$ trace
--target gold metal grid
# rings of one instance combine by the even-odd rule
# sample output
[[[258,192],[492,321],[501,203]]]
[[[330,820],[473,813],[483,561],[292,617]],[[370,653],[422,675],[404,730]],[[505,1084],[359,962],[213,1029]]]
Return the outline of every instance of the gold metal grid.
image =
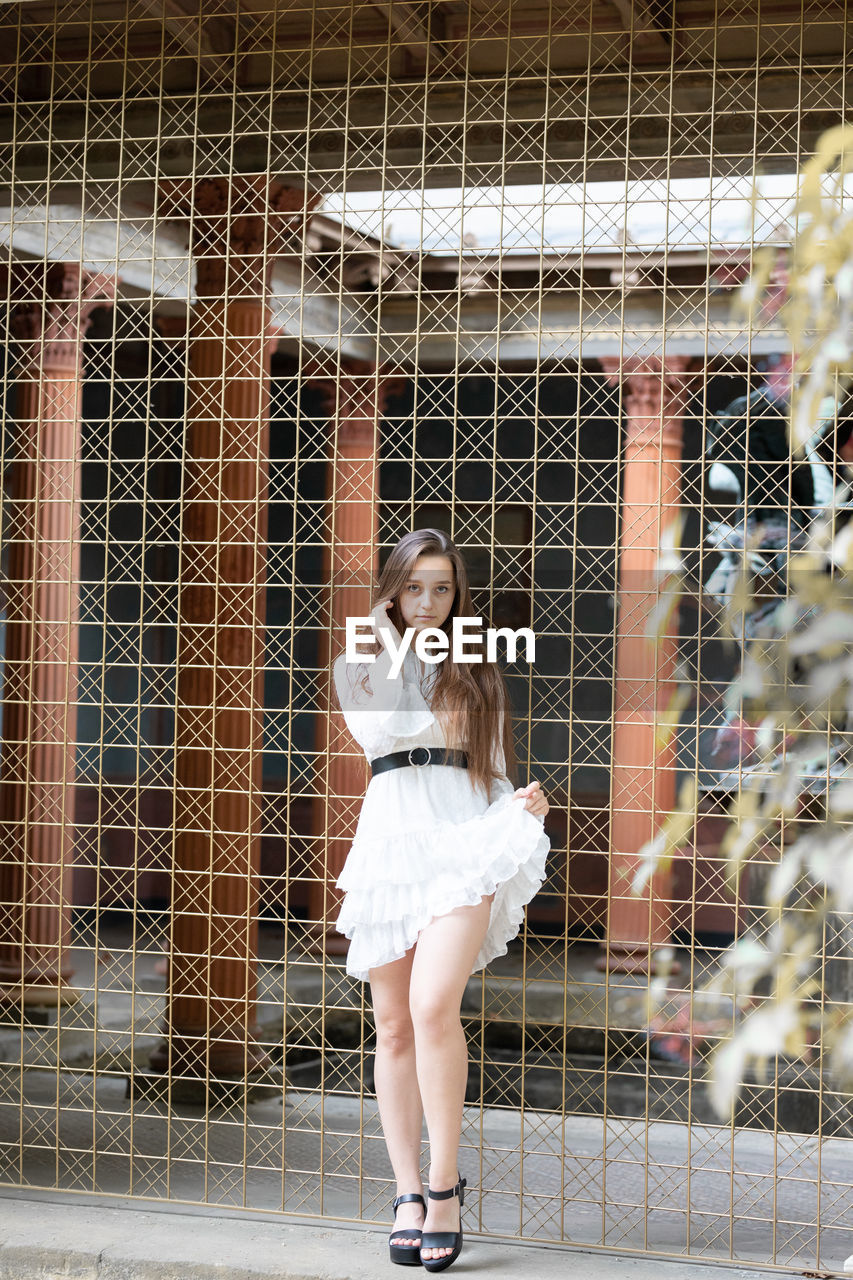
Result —
[[[366,780],[360,756],[328,706],[327,659],[349,605],[367,598],[381,557],[408,528],[438,524],[463,548],[484,618],[536,631],[537,667],[510,670],[522,779],[538,776],[551,801],[549,878],[510,954],[471,981],[464,1006],[473,1060],[461,1153],[472,1192],[465,1227],[505,1236],[803,1269],[840,1263],[850,1247],[849,1103],[822,1071],[821,1049],[750,1086],[733,1127],[710,1114],[702,1085],[707,1054],[732,1025],[696,993],[716,968],[724,937],[754,921],[762,882],[756,870],[735,902],[723,884],[721,789],[702,796],[694,841],[625,935],[627,845],[609,856],[620,818],[656,824],[672,806],[673,763],[661,753],[631,789],[619,726],[656,720],[677,656],[695,695],[678,732],[679,772],[708,781],[706,749],[732,668],[707,599],[681,609],[680,637],[631,692],[631,662],[646,621],[645,569],[670,521],[685,512],[684,548],[701,584],[715,563],[704,536],[722,507],[708,480],[708,422],[762,380],[761,361],[786,354],[782,330],[733,318],[731,301],[757,243],[786,242],[785,212],[799,161],[846,111],[847,4],[644,3],[640,0],[272,4],[272,0],[67,0],[0,7],[1,231],[9,339],[3,379],[2,565],[5,577],[0,873],[0,1180],[2,1184],[385,1222],[391,1181],[372,1093],[370,1008],[329,942],[335,862],[351,838]],[[674,933],[682,966],[650,1025],[647,976],[597,969],[597,960]],[[823,1000],[849,1005],[849,921],[825,941]],[[750,414],[730,424],[724,449],[758,431]],[[750,177],[761,170],[765,191],[751,219]]]

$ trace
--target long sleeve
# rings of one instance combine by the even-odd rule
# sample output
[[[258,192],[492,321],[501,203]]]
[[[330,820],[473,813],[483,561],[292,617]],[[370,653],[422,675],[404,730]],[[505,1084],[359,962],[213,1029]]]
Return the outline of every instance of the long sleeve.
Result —
[[[501,742],[496,742],[492,757],[494,768],[501,770],[501,777],[492,780],[489,795],[489,806],[499,808],[509,803],[511,798],[515,795],[515,787],[506,774],[506,764]],[[544,827],[544,815],[534,815],[530,815]],[[521,806],[524,802],[519,798],[518,802]]]
[[[389,679],[390,657],[384,649],[373,663],[347,664],[343,652],[334,663],[333,674],[338,697],[349,731],[370,760],[389,752],[397,739],[415,737],[434,722],[434,716],[422,694],[418,683],[412,677],[412,667],[408,655],[397,678]],[[360,683],[366,669],[368,676],[367,694]]]
[[[501,771],[501,778],[492,779],[489,794],[489,802],[490,806],[506,794],[513,795],[515,788],[507,776],[505,758],[501,743],[497,742],[494,747],[492,759],[493,767]]]

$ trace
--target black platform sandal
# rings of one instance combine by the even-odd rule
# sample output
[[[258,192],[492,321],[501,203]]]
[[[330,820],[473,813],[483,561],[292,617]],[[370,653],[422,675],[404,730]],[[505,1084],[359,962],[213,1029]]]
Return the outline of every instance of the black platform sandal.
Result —
[[[438,1192],[428,1189],[428,1198],[442,1200],[458,1195],[460,1204],[460,1227],[457,1233],[441,1232],[422,1232],[420,1251],[421,1255],[420,1260],[425,1270],[436,1272],[448,1268],[458,1257],[462,1248],[463,1237],[461,1219],[461,1209],[464,1203],[464,1188],[467,1184],[466,1179],[460,1177],[456,1185],[450,1190]],[[444,1257],[423,1259],[423,1250],[449,1248],[453,1251]]]
[[[400,1229],[393,1231],[389,1237],[390,1258],[392,1262],[402,1265],[420,1265],[419,1245],[401,1245],[394,1243],[398,1239],[404,1239],[422,1235],[422,1229],[417,1228]],[[426,1206],[423,1196],[417,1193],[410,1193],[396,1197],[393,1201],[393,1207],[395,1214],[401,1204],[409,1202],[419,1202],[426,1212]]]

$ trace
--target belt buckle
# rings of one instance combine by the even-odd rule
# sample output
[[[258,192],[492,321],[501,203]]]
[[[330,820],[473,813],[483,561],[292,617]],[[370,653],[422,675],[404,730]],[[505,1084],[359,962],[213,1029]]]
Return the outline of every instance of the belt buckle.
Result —
[[[408,760],[409,764],[419,768],[430,763],[430,755],[429,748],[422,746],[417,746],[408,750]],[[413,752],[417,752],[422,751],[426,753],[426,760],[418,761],[412,759]]]

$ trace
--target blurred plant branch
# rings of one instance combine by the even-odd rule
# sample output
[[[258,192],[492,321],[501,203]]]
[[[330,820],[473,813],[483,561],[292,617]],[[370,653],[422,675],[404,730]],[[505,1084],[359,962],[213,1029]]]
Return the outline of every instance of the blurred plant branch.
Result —
[[[733,1033],[714,1050],[709,1063],[709,1092],[718,1115],[730,1119],[748,1071],[763,1074],[771,1058],[808,1056],[810,1042],[820,1037],[836,1087],[853,1091],[853,1011],[825,1012],[819,979],[828,916],[853,911],[853,500],[849,487],[840,485],[828,510],[812,524],[800,546],[790,548],[786,597],[744,643],[744,618],[756,605],[761,586],[750,563],[751,542],[745,537],[740,572],[727,595],[721,619],[723,633],[743,646],[741,670],[729,689],[730,707],[756,726],[757,763],[742,771],[739,791],[729,808],[730,823],[723,846],[729,883],[736,888],[747,861],[770,846],[776,853],[765,889],[765,926],[751,930],[725,952],[718,970],[705,989],[731,1001]],[[839,126],[822,135],[815,155],[802,169],[793,215],[793,238],[787,251],[774,246],[756,252],[753,272],[740,291],[739,302],[754,329],[773,316],[785,326],[794,353],[787,433],[793,462],[803,458],[831,399],[833,410],[849,387],[853,362],[853,210],[846,190],[853,166],[853,126]],[[642,851],[633,889],[642,893],[655,872],[665,868],[691,835],[697,812],[697,787],[691,777],[681,787],[676,809]],[[649,637],[659,641],[688,585],[676,535],[661,550],[659,565],[664,581]],[[675,733],[690,691],[680,687],[658,726],[661,743]]]

